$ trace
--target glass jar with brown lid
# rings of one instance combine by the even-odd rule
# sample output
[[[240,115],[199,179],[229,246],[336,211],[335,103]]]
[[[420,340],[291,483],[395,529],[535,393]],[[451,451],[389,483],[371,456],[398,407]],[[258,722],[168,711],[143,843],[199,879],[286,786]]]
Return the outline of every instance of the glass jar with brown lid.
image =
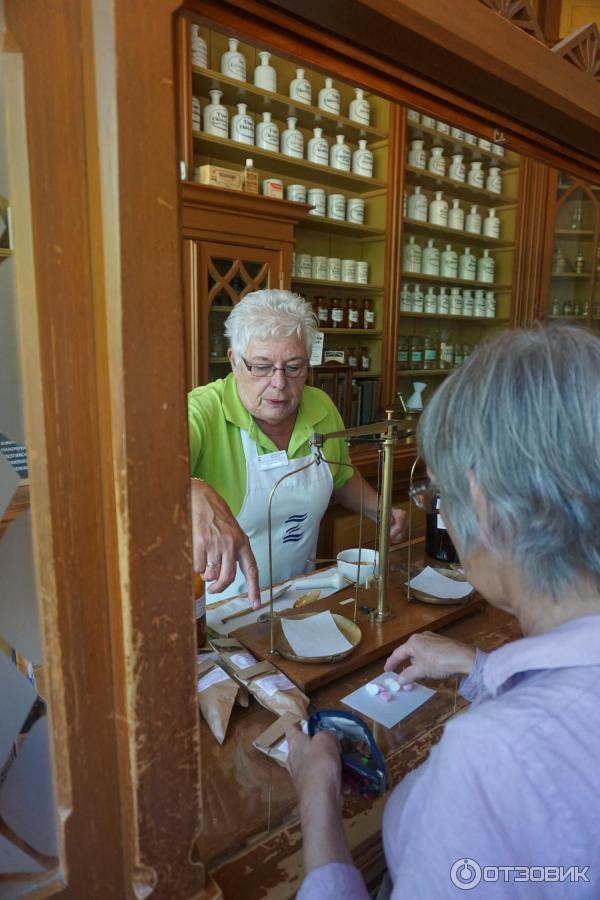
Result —
[[[357,298],[352,297],[347,299],[347,327],[350,329],[357,329],[360,327],[359,314],[359,302]]]
[[[419,335],[412,335],[409,340],[409,369],[419,371],[423,369],[423,338]]]
[[[330,326],[332,328],[342,328],[346,327],[346,314],[345,301],[338,297],[332,297],[330,303],[331,303]]]
[[[330,303],[327,297],[323,296],[318,296],[315,298],[317,309],[317,317],[319,328],[326,328],[330,327]]]
[[[349,347],[347,351],[347,364],[355,369],[358,368],[359,361],[358,356],[358,352],[356,347]]]
[[[362,313],[363,311],[362,319],[362,328],[371,330],[375,328],[375,320],[374,303],[372,298],[363,298],[362,305]]]

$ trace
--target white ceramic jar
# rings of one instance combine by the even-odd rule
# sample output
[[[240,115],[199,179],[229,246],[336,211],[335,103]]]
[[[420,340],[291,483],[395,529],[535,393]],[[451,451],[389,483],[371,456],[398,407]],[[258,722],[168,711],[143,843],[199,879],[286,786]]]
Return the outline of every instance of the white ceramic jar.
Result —
[[[486,300],[485,291],[481,289],[475,290],[474,305],[474,315],[477,317],[486,317],[487,308],[487,304]]]
[[[403,271],[406,273],[421,273],[422,248],[417,244],[414,236],[410,235],[404,246],[403,253]]]
[[[363,198],[351,198],[347,200],[346,209],[346,213],[347,221],[356,224],[364,224],[365,218],[365,202]]]
[[[424,148],[424,140],[413,140],[410,145],[410,148],[408,156],[408,164],[416,168],[425,169],[427,158]]]
[[[341,270],[342,282],[355,283],[357,278],[357,261],[353,259],[342,259]]]
[[[204,68],[208,68],[208,56],[207,45],[200,32],[200,26],[193,23],[191,26],[191,62],[193,66],[198,66]]]
[[[449,315],[449,297],[445,287],[441,287],[438,294],[437,303],[437,313],[441,315]]]
[[[298,253],[296,257],[296,272],[298,277],[310,278],[312,275],[312,258],[310,254]]]
[[[343,134],[336,134],[336,143],[331,146],[330,151],[330,166],[335,169],[342,171],[350,171],[351,167],[351,161],[352,157],[350,148],[345,143]]]
[[[327,271],[327,279],[331,281],[341,281],[341,258],[328,258]]]
[[[246,61],[244,56],[238,49],[239,40],[229,37],[228,44],[229,49],[221,56],[221,72],[225,75],[233,79],[240,81],[246,81]]]
[[[281,153],[287,156],[302,159],[304,148],[304,138],[302,132],[296,128],[297,119],[294,117],[288,117],[286,121],[288,127],[282,132],[280,144]]]
[[[494,282],[495,272],[495,260],[490,254],[490,250],[486,248],[483,252],[483,256],[479,258],[477,265],[477,280],[481,282],[492,283]]]
[[[313,130],[313,137],[308,141],[307,155],[307,159],[311,162],[319,165],[323,165],[327,166],[329,162],[329,146],[327,141],[322,135],[322,128],[316,126]]]
[[[500,194],[502,191],[502,178],[500,172],[500,168],[496,166],[490,166],[486,181],[486,188],[489,192]]]
[[[451,156],[452,161],[449,168],[448,177],[458,182],[465,182],[466,170],[463,161],[463,154],[456,153]]]
[[[500,219],[496,216],[494,208],[489,208],[488,215],[483,221],[483,234],[489,237],[498,239],[500,236]]]
[[[312,256],[312,272],[311,276],[313,279],[326,280],[327,278],[327,257],[323,256]]]
[[[450,134],[450,128],[449,124],[441,120],[436,120],[436,127],[437,131],[443,134]]]
[[[455,198],[452,201],[452,206],[449,210],[448,215],[448,227],[458,231],[464,230],[465,216],[463,209],[460,206],[460,201]]]
[[[462,293],[463,307],[462,315],[467,316],[474,316],[474,299],[471,289],[464,289]]]
[[[289,184],[286,188],[286,199],[287,199],[293,202],[306,203],[307,199],[307,190],[305,185],[297,183],[299,184]]]
[[[220,101],[222,96],[222,92],[217,90],[209,90],[211,101],[204,109],[203,116],[204,131],[208,134],[224,138],[228,137],[229,118],[227,109]]]
[[[309,211],[309,215],[321,216],[325,216],[326,212],[326,197],[324,189],[320,188],[310,188],[307,193],[307,203],[313,206],[315,208]]]
[[[450,293],[449,304],[449,315],[462,315],[463,311],[462,291],[458,288],[452,288]]]
[[[424,296],[421,287],[420,283],[416,283],[414,287],[412,295],[412,307],[411,311],[417,313],[422,313],[424,310]]]
[[[427,245],[422,253],[421,268],[421,273],[433,276],[439,276],[440,272],[440,252],[435,246],[433,238],[427,240]]]
[[[289,95],[291,99],[297,102],[305,104],[311,104],[312,96],[312,90],[310,82],[305,78],[304,69],[298,68],[296,71],[296,77],[291,81],[289,89]]]
[[[253,76],[254,80],[254,85],[264,90],[275,92],[277,91],[277,77],[276,70],[270,64],[271,53],[264,51],[259,51],[260,64],[255,67]]]
[[[370,125],[370,106],[369,101],[364,98],[364,91],[360,88],[355,88],[355,98],[350,102],[349,107],[348,117],[352,120],[366,125]]]
[[[435,194],[435,198],[429,205],[429,223],[446,227],[448,222],[448,203],[443,198],[443,192],[437,191]]]
[[[346,214],[346,200],[344,194],[329,194],[327,197],[327,217],[338,220],[345,220]]]
[[[418,221],[426,222],[428,215],[428,202],[426,196],[421,193],[421,186],[415,186],[413,194],[409,196],[407,205],[408,213],[408,218]]]
[[[464,141],[465,139],[465,133],[463,130],[456,127],[451,127],[450,133],[452,137],[457,140]]]
[[[442,277],[451,278],[456,278],[458,274],[458,256],[450,244],[446,244],[444,251],[440,254],[440,273]]]
[[[477,139],[476,135],[473,134],[468,132],[465,132],[465,137],[464,139],[466,143],[477,146]]]
[[[444,151],[443,147],[434,146],[431,150],[431,154],[428,161],[427,166],[428,170],[433,173],[444,176],[446,172],[446,160],[443,155]]]
[[[360,260],[357,261],[356,274],[356,279],[357,283],[362,284],[368,284],[369,280],[369,265],[368,261]]]
[[[478,188],[483,188],[484,180],[484,173],[482,169],[483,162],[477,160],[473,160],[470,165],[467,180],[470,186]]]
[[[493,291],[486,291],[485,297],[486,299],[486,317],[490,318],[494,318],[496,315],[496,300],[495,295]]]
[[[491,149],[493,154],[500,156],[504,156],[505,152],[505,148],[503,146],[496,144],[492,144],[492,145]]]
[[[262,115],[262,121],[256,125],[255,135],[256,147],[273,152],[278,152],[280,145],[280,139],[278,126],[271,121],[272,113],[269,111],[264,111]]]
[[[196,96],[192,96],[192,113],[191,118],[193,131],[201,131],[201,106],[200,99]]]
[[[352,173],[364,177],[373,177],[373,153],[367,147],[367,143],[366,139],[358,139],[359,146],[352,155]]]
[[[465,280],[475,280],[477,264],[476,257],[471,252],[470,248],[466,247],[458,259],[458,278]]]
[[[427,290],[424,301],[424,312],[428,314],[435,314],[437,311],[437,299],[434,288],[431,285]]]
[[[247,106],[244,102],[237,104],[237,113],[231,118],[231,125],[230,136],[233,141],[249,145],[254,145],[254,123],[252,117],[246,113]]]
[[[402,287],[400,301],[400,312],[412,312],[412,293],[411,288],[409,284],[405,283]]]
[[[427,114],[421,114],[421,123],[425,128],[435,129],[436,125],[436,119],[431,116]]]
[[[318,107],[323,110],[336,114],[340,114],[341,103],[340,96],[340,92],[334,87],[332,78],[327,77],[323,88],[319,91],[318,98]]]
[[[407,111],[407,118],[408,122],[415,124],[420,124],[420,114],[417,110],[409,109]]]
[[[479,138],[478,140],[478,144],[479,148],[484,150],[488,152],[491,152],[491,143],[488,139]]]
[[[465,224],[465,232],[476,234],[481,234],[482,226],[482,220],[481,216],[478,212],[478,206],[472,206],[469,213],[466,217]]]

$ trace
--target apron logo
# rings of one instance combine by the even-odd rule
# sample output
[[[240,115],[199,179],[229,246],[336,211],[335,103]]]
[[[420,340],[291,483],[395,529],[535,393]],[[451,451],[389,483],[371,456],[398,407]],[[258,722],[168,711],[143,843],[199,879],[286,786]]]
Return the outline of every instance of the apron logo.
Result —
[[[283,543],[294,542],[300,541],[304,536],[303,524],[308,517],[308,513],[304,513],[305,514],[292,515],[285,520],[284,525],[287,526],[284,532]]]

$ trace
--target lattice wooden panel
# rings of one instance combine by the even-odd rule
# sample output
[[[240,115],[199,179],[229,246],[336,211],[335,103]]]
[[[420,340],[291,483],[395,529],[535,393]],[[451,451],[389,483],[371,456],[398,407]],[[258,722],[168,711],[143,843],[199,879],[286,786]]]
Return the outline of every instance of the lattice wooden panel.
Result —
[[[552,52],[569,62],[582,71],[592,76],[596,81],[600,82],[600,32],[597,25],[594,23],[580,28],[552,48]]]
[[[547,44],[537,20],[527,0],[479,0],[485,5],[523,30],[535,38],[542,43]]]

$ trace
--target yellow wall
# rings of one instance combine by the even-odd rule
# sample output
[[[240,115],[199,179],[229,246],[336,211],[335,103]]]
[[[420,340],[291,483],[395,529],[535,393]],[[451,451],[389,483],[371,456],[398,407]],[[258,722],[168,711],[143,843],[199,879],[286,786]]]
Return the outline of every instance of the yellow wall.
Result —
[[[561,12],[560,33],[561,38],[566,37],[574,31],[582,26],[595,22],[600,26],[600,0],[563,0]]]

